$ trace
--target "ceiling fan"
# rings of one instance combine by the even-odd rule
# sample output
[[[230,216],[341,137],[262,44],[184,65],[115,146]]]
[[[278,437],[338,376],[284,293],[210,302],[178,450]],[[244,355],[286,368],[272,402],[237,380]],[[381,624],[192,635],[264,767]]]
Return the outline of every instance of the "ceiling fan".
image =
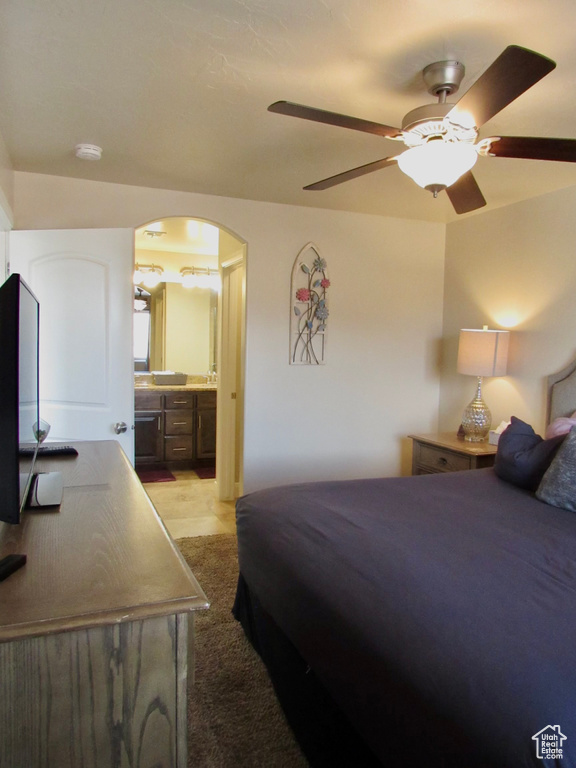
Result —
[[[576,162],[576,139],[498,136],[478,140],[478,131],[485,123],[554,69],[556,64],[547,57],[519,46],[512,45],[507,47],[456,104],[446,102],[446,97],[457,92],[466,70],[459,61],[442,61],[427,66],[422,73],[429,92],[438,98],[438,102],[414,109],[404,117],[401,129],[382,124],[285,101],[278,101],[268,107],[268,111],[373,134],[404,143],[407,148],[399,154],[371,162],[304,187],[305,190],[323,190],[358,177],[396,164],[422,187],[432,192],[435,198],[444,188],[457,214],[463,214],[483,207],[486,202],[471,170],[479,156],[501,157],[570,162]]]

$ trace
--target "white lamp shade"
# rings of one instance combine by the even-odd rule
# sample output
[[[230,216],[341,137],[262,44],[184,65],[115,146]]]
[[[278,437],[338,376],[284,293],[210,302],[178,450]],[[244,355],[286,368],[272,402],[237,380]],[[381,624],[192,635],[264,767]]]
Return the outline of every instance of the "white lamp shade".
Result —
[[[497,377],[506,375],[509,341],[509,331],[499,330],[461,329],[459,339],[457,369],[459,373],[481,377]]]
[[[449,187],[474,166],[478,156],[476,150],[473,145],[465,143],[447,142],[439,140],[433,140],[423,145],[409,149],[397,156],[397,161],[401,170],[423,188],[431,186]]]

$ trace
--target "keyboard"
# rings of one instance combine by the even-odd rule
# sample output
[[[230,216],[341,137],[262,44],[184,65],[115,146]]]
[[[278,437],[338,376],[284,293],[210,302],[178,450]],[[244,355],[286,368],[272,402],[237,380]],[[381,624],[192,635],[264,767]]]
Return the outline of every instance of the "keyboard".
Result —
[[[73,446],[58,444],[45,444],[38,446],[38,456],[78,456],[78,451]],[[24,446],[19,448],[19,456],[33,456],[36,449],[35,446]]]

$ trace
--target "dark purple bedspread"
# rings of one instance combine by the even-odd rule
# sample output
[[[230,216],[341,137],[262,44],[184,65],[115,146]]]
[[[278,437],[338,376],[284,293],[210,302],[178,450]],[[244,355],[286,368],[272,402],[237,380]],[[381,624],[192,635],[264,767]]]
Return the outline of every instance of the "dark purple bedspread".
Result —
[[[453,764],[517,767],[551,765],[576,768],[576,515],[538,502],[534,496],[497,478],[492,469],[417,477],[303,484],[256,492],[237,501],[240,570],[251,591],[299,651],[366,742],[385,765],[396,754],[394,765],[409,765],[414,758],[426,767],[426,755],[450,755]],[[555,762],[537,757],[555,733],[564,755]]]

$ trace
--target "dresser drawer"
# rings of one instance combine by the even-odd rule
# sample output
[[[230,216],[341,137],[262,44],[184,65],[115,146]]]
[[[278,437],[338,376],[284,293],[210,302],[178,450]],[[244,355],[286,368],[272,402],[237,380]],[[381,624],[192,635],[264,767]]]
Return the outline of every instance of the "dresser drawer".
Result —
[[[418,444],[417,449],[416,462],[419,468],[431,472],[450,472],[471,469],[471,464],[470,457],[457,454],[453,452],[442,448],[424,444]]]
[[[191,410],[173,411],[165,411],[165,435],[169,436],[178,435],[191,435],[193,432],[194,418],[194,412]]]
[[[195,393],[191,392],[168,392],[165,396],[165,408],[168,410],[172,409],[176,410],[187,409],[193,409],[195,402],[194,403]]]
[[[193,458],[193,439],[192,435],[185,435],[181,436],[173,436],[165,438],[165,461],[177,461],[191,459]]]

